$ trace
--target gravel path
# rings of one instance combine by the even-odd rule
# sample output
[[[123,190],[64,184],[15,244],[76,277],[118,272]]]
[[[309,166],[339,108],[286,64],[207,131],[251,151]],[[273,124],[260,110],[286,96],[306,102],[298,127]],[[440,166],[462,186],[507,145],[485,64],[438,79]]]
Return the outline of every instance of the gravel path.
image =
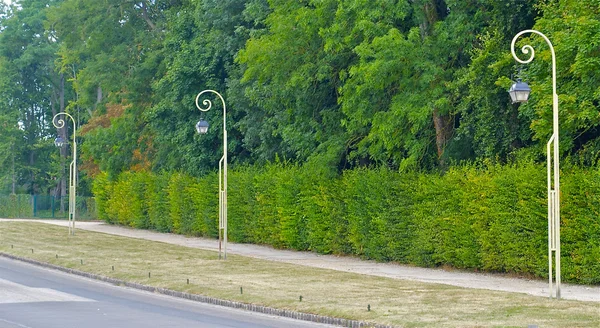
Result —
[[[524,293],[536,296],[548,297],[548,281],[513,278],[499,275],[414,267],[390,263],[380,263],[362,260],[352,257],[342,257],[331,255],[320,255],[316,253],[274,249],[270,247],[247,244],[228,243],[228,254],[233,254],[300,265],[399,279],[445,284],[462,287]],[[180,235],[135,229],[98,222],[81,221],[76,223],[76,229],[80,229],[134,238],[151,240],[195,248],[211,250],[218,250],[218,242],[212,239],[193,237],[187,237]],[[561,295],[565,299],[600,302],[600,286],[586,286],[566,284],[562,283]],[[67,226],[67,220],[29,220],[32,221]]]

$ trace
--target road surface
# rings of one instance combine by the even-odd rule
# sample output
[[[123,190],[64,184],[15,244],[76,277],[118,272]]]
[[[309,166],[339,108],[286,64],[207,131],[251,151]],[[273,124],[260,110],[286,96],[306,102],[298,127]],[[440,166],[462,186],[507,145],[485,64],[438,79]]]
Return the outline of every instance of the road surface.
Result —
[[[132,289],[115,286],[105,283],[59,272],[0,257],[0,328],[55,328],[84,327],[88,328],[123,327],[131,328],[164,327],[174,328],[183,327],[242,327],[247,328],[288,327],[292,328],[331,327],[326,325],[266,315],[200,303]]]

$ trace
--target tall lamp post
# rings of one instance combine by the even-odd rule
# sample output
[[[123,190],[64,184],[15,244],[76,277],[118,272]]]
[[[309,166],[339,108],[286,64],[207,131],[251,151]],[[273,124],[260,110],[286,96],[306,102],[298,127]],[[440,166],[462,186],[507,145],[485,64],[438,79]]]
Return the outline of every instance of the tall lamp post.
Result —
[[[523,46],[521,50],[524,54],[532,53],[527,60],[522,60],[518,58],[515,52],[515,44],[517,39],[522,35],[528,33],[536,34],[542,37],[547,43],[550,49],[552,58],[552,77],[553,99],[553,133],[547,144],[547,182],[548,204],[548,232],[549,290],[550,298],[553,298],[553,278],[552,269],[553,265],[552,252],[554,252],[555,258],[554,262],[555,270],[556,291],[555,294],[557,299],[560,299],[560,286],[561,282],[560,265],[560,194],[559,171],[559,127],[558,100],[556,84],[556,62],[554,49],[549,39],[543,34],[536,30],[525,30],[516,34],[513,39],[511,45],[511,52],[516,61],[523,64],[529,63],[533,60],[535,53],[533,47],[529,45]],[[508,90],[513,102],[526,102],[531,91],[527,84],[519,80]]]
[[[69,222],[69,235],[75,235],[76,202],[77,169],[76,167],[77,159],[76,126],[75,120],[69,113],[62,112],[55,115],[52,121],[54,126],[58,129],[62,129],[65,125],[65,121],[58,116],[62,115],[70,118],[73,123],[73,135],[72,152],[73,150],[72,159],[73,159],[70,165],[69,174],[69,214],[68,218]],[[59,136],[55,141],[55,145],[61,149],[67,142]]]
[[[221,258],[221,249],[223,244],[223,258],[227,259],[227,141],[226,118],[226,106],[223,97],[217,92],[213,90],[204,90],[197,95],[195,101],[196,106],[200,111],[205,112],[209,111],[211,109],[212,105],[211,101],[205,98],[202,103],[207,108],[202,108],[198,103],[200,96],[206,93],[213,93],[218,96],[222,103],[223,111],[223,155],[219,162],[219,258]],[[209,125],[207,121],[201,119],[196,125],[196,129],[199,134],[206,134],[208,131]]]

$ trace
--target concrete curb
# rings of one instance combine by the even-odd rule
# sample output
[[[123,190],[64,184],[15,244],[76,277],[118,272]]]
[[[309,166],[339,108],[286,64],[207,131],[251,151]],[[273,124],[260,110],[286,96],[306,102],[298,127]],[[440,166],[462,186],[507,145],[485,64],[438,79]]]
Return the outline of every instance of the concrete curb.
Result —
[[[204,303],[266,314],[311,322],[327,324],[353,328],[365,327],[382,328],[396,328],[393,326],[385,325],[355,320],[331,317],[269,307],[239,302],[220,299],[197,294],[193,294],[171,290],[169,289],[139,284],[73,269],[63,267],[48,263],[0,252],[0,256],[7,258],[24,262],[39,266],[80,276],[109,283],[120,286],[124,286],[141,290]]]

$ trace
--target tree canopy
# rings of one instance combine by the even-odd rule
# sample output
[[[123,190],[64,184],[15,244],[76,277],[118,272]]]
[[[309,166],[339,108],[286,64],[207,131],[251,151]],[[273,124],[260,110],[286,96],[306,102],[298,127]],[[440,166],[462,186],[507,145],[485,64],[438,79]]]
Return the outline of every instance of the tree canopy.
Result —
[[[214,170],[222,152],[222,111],[218,101],[207,114],[196,110],[193,98],[205,88],[220,91],[227,103],[228,148],[232,165],[262,164],[279,159],[298,163],[317,162],[337,171],[362,166],[385,166],[399,170],[444,170],[463,161],[485,160],[506,163],[523,157],[543,161],[546,142],[551,133],[552,90],[549,48],[541,38],[527,34],[517,45],[532,44],[537,57],[528,65],[517,65],[510,54],[510,41],[518,31],[534,28],[548,36],[556,50],[562,157],[586,165],[596,165],[600,159],[600,24],[600,1],[562,0],[551,1],[491,0],[122,0],[19,0],[0,5],[0,192],[48,193],[57,190],[68,151],[58,152],[51,143],[57,134],[70,139],[74,131],[54,128],[50,119],[58,112],[69,112],[77,121],[84,181],[104,171],[111,176],[127,171],[179,171],[198,176]],[[517,76],[528,82],[533,91],[528,104],[512,104],[506,90]],[[202,116],[211,124],[211,131],[203,137],[195,134],[194,125]]]

